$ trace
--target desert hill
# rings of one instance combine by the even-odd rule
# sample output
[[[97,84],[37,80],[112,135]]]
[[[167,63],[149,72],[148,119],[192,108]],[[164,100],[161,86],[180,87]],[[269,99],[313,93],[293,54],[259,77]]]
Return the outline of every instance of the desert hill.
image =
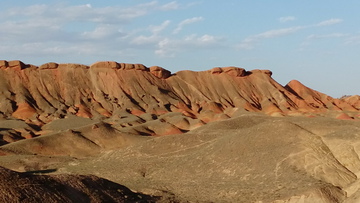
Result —
[[[113,62],[98,62],[89,66],[77,64],[62,64],[50,63],[44,64],[39,67],[27,64],[20,61],[0,61],[0,116],[4,119],[21,120],[31,127],[12,128],[8,133],[3,132],[3,143],[8,143],[24,138],[36,137],[42,126],[55,120],[73,115],[86,118],[109,118],[121,128],[155,120],[160,121],[152,124],[166,126],[166,130],[156,130],[160,128],[145,125],[136,130],[145,135],[164,135],[181,133],[200,126],[209,122],[229,118],[237,111],[260,112],[273,116],[294,115],[319,116],[317,115],[350,119],[358,117],[359,98],[336,99],[311,89],[296,81],[291,81],[284,87],[276,82],[271,76],[271,70],[255,70],[249,71],[236,67],[214,68],[208,71],[197,72],[189,71],[182,71],[172,74],[168,71],[158,66],[149,67],[139,64],[128,64]],[[182,114],[175,119],[173,115],[165,116],[169,113],[177,113]],[[159,115],[169,119],[158,119]]]
[[[325,118],[279,117],[270,117],[257,114],[248,114],[229,119],[210,123],[185,134],[172,135],[155,138],[133,146],[119,150],[109,151],[96,158],[59,169],[63,173],[88,173],[119,182],[143,193],[165,190],[173,192],[183,202],[195,200],[200,200],[204,202],[276,202],[313,202],[342,202],[352,195],[358,195],[359,184],[357,180],[357,175],[360,171],[359,148],[359,136],[350,140],[348,132],[356,132],[359,128],[359,122]],[[324,128],[329,124],[331,128]]]
[[[130,64],[114,62],[98,62],[91,65],[46,63],[38,67],[18,61],[0,61],[0,164],[3,181],[11,180],[12,176],[17,177],[16,181],[28,184],[41,184],[40,188],[30,187],[25,195],[18,187],[0,188],[0,199],[9,200],[13,197],[15,203],[21,197],[32,203],[39,200],[37,196],[33,199],[28,195],[44,193],[42,201],[76,201],[68,198],[82,192],[82,198],[96,202],[110,201],[121,202],[133,201],[156,202],[320,202],[326,203],[341,202],[357,202],[360,196],[360,186],[358,178],[360,171],[359,147],[360,109],[360,97],[355,95],[336,99],[308,87],[294,79],[284,86],[276,82],[269,70],[247,70],[237,67],[216,67],[207,71],[181,71],[173,73],[159,66],[147,67],[141,64]],[[44,183],[54,185],[54,191],[42,187]],[[71,191],[58,189],[71,186]],[[52,194],[59,199],[47,198]],[[136,198],[128,201],[127,196]],[[113,187],[123,189],[112,191]],[[102,190],[108,191],[105,196]]]

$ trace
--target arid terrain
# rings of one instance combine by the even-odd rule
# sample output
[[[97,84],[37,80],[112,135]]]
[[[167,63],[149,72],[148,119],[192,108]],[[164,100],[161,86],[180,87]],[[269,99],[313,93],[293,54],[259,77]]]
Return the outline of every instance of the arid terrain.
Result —
[[[360,97],[356,95],[334,98],[305,86],[294,79],[284,86],[275,81],[270,70],[247,70],[237,67],[216,67],[202,72],[182,71],[173,73],[159,66],[147,67],[141,64],[129,64],[110,61],[95,63],[91,65],[46,63],[38,67],[18,61],[0,61],[0,182],[0,202],[184,202],[331,203],[356,203],[360,201]]]

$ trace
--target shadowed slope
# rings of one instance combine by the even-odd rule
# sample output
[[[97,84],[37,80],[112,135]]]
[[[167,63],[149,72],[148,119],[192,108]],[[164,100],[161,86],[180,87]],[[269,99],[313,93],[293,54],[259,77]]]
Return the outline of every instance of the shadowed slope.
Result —
[[[0,167],[0,201],[3,202],[60,202],[155,202],[158,198],[133,192],[124,186],[114,183],[110,181],[93,176],[67,175],[48,176],[44,175],[34,175],[16,172]]]

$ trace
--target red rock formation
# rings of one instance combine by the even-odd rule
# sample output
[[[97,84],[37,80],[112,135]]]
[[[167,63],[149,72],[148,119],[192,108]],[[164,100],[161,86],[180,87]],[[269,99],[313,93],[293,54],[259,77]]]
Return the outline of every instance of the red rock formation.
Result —
[[[286,89],[302,98],[302,99],[306,101],[307,104],[315,108],[319,111],[334,110],[343,111],[341,110],[354,111],[358,111],[355,107],[348,103],[344,101],[337,99],[331,97],[327,95],[314,90],[307,87],[298,81],[294,80],[291,80],[285,87]]]
[[[201,117],[206,122],[227,117],[219,115],[225,112],[235,112],[231,109],[242,109],[248,111],[262,112],[271,115],[298,115],[311,113],[320,114],[329,111],[358,111],[359,106],[356,98],[336,99],[311,89],[296,81],[292,81],[284,87],[276,82],[271,76],[272,72],[268,70],[257,70],[247,71],[236,67],[214,68],[209,71],[196,72],[192,71],[180,71],[173,75],[169,71],[157,66],[149,67],[139,64],[129,64],[113,62],[98,62],[88,66],[77,64],[64,64],[48,63],[38,67],[25,64],[20,61],[0,61],[0,114],[24,120],[35,123],[40,121],[45,123],[55,118],[60,118],[70,114],[91,118],[101,116],[109,117],[118,115],[119,110],[126,111],[138,116],[147,113],[159,115],[171,112],[179,112],[194,119]]]
[[[216,67],[212,69],[211,68],[210,73],[215,74],[219,74],[223,72],[223,69],[219,67]]]
[[[154,66],[150,67],[150,73],[157,77],[161,79],[165,79],[169,77],[170,77],[171,73],[171,72],[161,67],[157,66]]]
[[[360,96],[358,95],[354,95],[352,96],[347,96],[341,99],[343,101],[344,101],[357,109],[360,109]]]
[[[39,69],[54,69],[58,68],[58,64],[57,63],[49,62],[51,63],[47,63],[40,66]]]
[[[355,119],[351,117],[345,113],[341,113],[335,118],[343,120],[350,120]]]
[[[110,61],[105,61],[103,62],[97,62],[91,65],[90,68],[107,68],[118,69],[120,68],[120,64],[116,63],[118,62]]]
[[[19,103],[17,108],[16,111],[11,115],[15,118],[21,119],[24,120],[30,119],[36,114],[36,110],[31,106],[27,103]]]
[[[246,72],[245,69],[236,67],[224,67],[226,68],[222,68],[223,72],[231,76],[238,77],[240,77],[245,76]]]

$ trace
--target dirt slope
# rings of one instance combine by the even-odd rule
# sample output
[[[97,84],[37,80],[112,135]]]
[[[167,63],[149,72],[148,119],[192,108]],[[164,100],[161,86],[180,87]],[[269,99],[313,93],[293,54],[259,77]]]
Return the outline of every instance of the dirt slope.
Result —
[[[182,201],[247,202],[272,202],[278,200],[282,202],[322,202],[326,203],[341,202],[360,188],[356,178],[360,168],[359,154],[360,138],[353,133],[358,130],[359,122],[338,120],[325,118],[292,118],[286,117],[280,118],[257,115],[245,115],[234,118],[211,123],[181,135],[171,135],[152,139],[137,145],[120,150],[106,152],[100,157],[62,168],[61,172],[86,174],[91,173],[126,185],[138,191],[154,194],[164,190],[174,194]],[[332,128],[324,128],[331,123]],[[349,134],[341,133],[346,129]]]

